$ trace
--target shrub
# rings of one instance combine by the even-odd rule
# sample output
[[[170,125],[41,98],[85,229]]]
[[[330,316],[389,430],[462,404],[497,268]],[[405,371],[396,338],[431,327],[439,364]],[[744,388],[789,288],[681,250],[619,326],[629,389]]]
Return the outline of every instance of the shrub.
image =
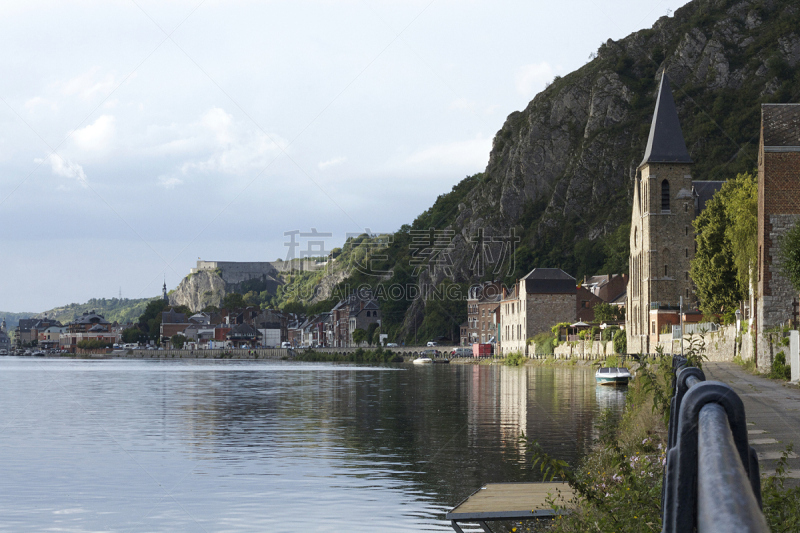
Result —
[[[786,359],[784,351],[779,351],[774,357],[769,375],[770,379],[791,380],[791,369],[789,365],[786,365]]]
[[[614,345],[614,351],[619,354],[623,354],[627,353],[627,342],[626,335],[620,331],[619,334],[615,335],[613,343]]]
[[[512,352],[503,360],[503,364],[510,366],[520,366],[524,365],[526,361],[526,357],[522,353],[518,352]]]

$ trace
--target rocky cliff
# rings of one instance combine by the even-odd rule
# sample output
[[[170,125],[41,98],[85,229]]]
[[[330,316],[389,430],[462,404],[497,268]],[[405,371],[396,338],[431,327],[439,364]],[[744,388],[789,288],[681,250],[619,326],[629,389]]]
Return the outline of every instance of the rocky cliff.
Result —
[[[512,113],[495,137],[487,169],[447,222],[456,232],[453,260],[458,280],[472,280],[477,276],[470,263],[475,245],[470,242],[482,228],[486,235],[509,235],[512,227],[521,240],[517,247],[517,263],[509,280],[537,266],[562,267],[573,275],[594,274],[613,258],[617,269],[627,268],[627,250],[609,251],[607,246],[598,246],[621,225],[630,223],[631,193],[647,139],[658,82],[664,69],[670,76],[687,145],[694,162],[694,179],[726,179],[756,168],[761,103],[797,101],[800,90],[800,5],[791,0],[695,0],[675,12],[674,16],[660,18],[652,28],[639,31],[619,41],[608,40],[584,67],[553,82],[522,111]],[[441,272],[430,280],[437,284],[445,276]]]
[[[237,263],[224,263],[228,268],[224,266],[213,270],[202,270],[192,273],[183,279],[175,290],[169,293],[170,305],[186,305],[195,312],[209,306],[219,307],[225,296],[230,293],[246,294],[252,292],[258,294],[275,295],[278,287],[284,283],[278,271],[273,268],[269,272],[251,276],[244,276],[236,267]]]

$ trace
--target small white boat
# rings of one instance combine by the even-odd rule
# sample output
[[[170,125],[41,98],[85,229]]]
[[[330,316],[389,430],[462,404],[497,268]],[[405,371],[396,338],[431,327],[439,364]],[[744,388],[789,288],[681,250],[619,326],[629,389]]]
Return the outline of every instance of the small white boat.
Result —
[[[433,360],[429,357],[425,356],[421,356],[413,360],[413,364],[432,364]]]
[[[628,369],[623,367],[604,367],[598,369],[595,375],[597,384],[602,385],[626,385],[631,377],[631,375]]]

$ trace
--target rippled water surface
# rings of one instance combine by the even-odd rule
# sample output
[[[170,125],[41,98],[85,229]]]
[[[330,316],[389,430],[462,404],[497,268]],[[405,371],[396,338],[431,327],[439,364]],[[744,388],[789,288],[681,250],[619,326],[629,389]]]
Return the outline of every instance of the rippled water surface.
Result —
[[[620,391],[596,387],[590,368],[516,368],[457,365],[354,366],[276,362],[139,361],[115,360],[87,361],[0,357],[0,531],[452,531],[443,514],[486,482],[537,480],[524,467],[524,450],[518,439],[521,432],[538,440],[552,455],[572,461],[585,452],[592,441],[597,412],[604,407],[620,409],[624,399]]]

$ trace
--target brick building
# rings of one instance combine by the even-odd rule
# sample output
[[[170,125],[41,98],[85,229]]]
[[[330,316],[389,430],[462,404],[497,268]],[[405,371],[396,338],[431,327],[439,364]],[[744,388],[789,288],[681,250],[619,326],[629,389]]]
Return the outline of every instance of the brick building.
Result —
[[[499,323],[499,305],[503,297],[501,284],[497,282],[484,282],[483,284],[470,287],[467,303],[467,321],[462,330],[461,345],[470,345],[476,343],[487,343],[496,342],[497,336],[497,327]]]
[[[695,238],[692,221],[703,208],[706,201],[721,187],[722,182],[693,182],[690,172],[692,161],[686,148],[668,78],[665,72],[662,77],[644,158],[637,169],[639,178],[634,184],[632,219],[630,240],[629,281],[627,293],[626,318],[627,349],[631,353],[648,353],[657,342],[662,328],[680,322],[679,304],[682,297],[685,309],[698,307],[689,275],[690,263],[694,256]]]
[[[754,303],[758,338],[757,361],[760,369],[771,364],[764,359],[766,351],[762,344],[764,329],[781,324],[796,318],[793,314],[798,295],[786,278],[781,275],[778,252],[779,238],[800,220],[800,104],[762,104],[761,136],[759,146],[758,173],[758,288]]]
[[[500,325],[501,353],[505,355],[514,352],[527,353],[527,339],[539,333],[549,331],[552,326],[560,322],[574,322],[576,315],[576,301],[577,289],[575,279],[560,269],[546,268],[536,268],[519,280],[511,291],[505,294],[500,303]]]

